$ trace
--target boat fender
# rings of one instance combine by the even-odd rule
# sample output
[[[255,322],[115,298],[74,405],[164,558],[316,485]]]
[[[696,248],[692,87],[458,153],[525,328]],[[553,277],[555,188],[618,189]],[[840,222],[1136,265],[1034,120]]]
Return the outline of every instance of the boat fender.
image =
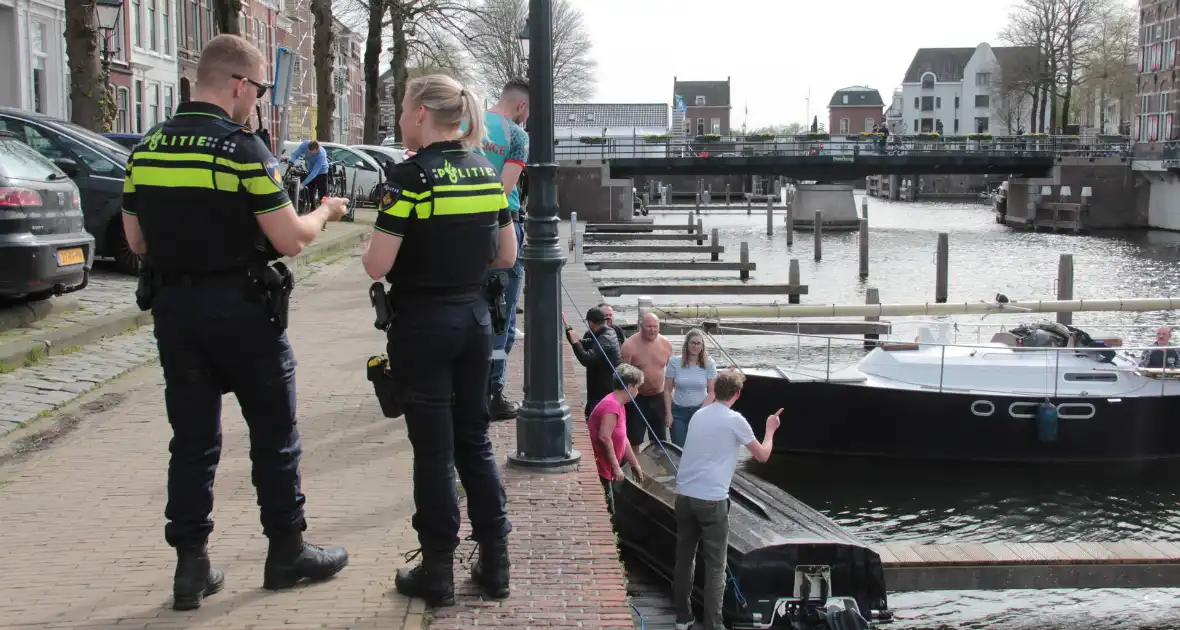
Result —
[[[1036,411],[1035,415],[1037,438],[1042,443],[1054,443],[1058,440],[1059,422],[1057,408],[1047,399],[1038,405]]]

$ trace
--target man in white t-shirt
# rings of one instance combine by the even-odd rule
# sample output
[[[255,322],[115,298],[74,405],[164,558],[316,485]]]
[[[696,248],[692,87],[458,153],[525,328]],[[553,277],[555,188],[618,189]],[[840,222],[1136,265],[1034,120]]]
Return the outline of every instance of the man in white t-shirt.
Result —
[[[722,605],[725,587],[728,537],[728,498],[730,485],[737,466],[740,446],[745,446],[757,461],[766,463],[772,450],[774,434],[779,426],[782,409],[767,418],[765,439],[759,444],[747,420],[731,408],[740,396],[745,378],[740,372],[726,371],[718,375],[714,388],[716,402],[698,410],[690,421],[677,476],[677,494],[675,506],[677,540],[673,598],[676,615],[675,630],[690,630],[695,621],[692,615],[691,598],[696,551],[699,543],[703,546],[705,629],[723,630]]]

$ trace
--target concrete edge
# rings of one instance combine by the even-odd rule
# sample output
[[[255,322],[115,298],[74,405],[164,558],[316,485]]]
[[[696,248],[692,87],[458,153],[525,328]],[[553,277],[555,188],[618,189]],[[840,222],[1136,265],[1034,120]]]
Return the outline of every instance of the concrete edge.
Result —
[[[83,346],[111,336],[127,333],[152,322],[152,314],[133,307],[119,312],[96,318],[59,329],[34,338],[17,342],[0,347],[0,369],[11,370],[41,361],[46,357],[66,353],[79,346]],[[323,242],[312,244],[297,256],[280,259],[293,270],[312,264],[319,257],[353,248],[366,240],[370,234],[366,228],[345,233]]]
[[[15,304],[0,313],[0,332],[23,327],[40,320],[51,314],[71,312],[77,310],[80,305],[73,296],[63,296],[55,298]]]

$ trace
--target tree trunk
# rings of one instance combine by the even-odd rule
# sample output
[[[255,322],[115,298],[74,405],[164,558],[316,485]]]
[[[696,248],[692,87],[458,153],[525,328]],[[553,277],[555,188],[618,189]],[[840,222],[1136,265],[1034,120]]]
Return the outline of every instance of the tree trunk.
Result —
[[[66,0],[66,49],[70,71],[70,81],[71,121],[94,132],[103,133],[108,131],[105,113],[108,106],[106,83],[101,69],[99,47],[99,34],[94,22],[95,8],[94,0]]]
[[[333,84],[333,59],[332,50],[334,35],[332,30],[333,22],[331,0],[312,0],[310,8],[314,18],[313,60],[315,69],[317,109],[316,118],[316,139],[330,143],[333,139],[333,118],[335,110],[335,100]]]
[[[1072,93],[1074,80],[1075,60],[1073,52],[1073,37],[1069,37],[1066,46],[1066,76],[1065,91],[1062,104],[1061,114],[1062,128],[1069,124],[1069,115],[1071,107]]]
[[[242,35],[239,28],[239,16],[241,4],[239,0],[214,0],[215,18],[220,34],[225,34]]]
[[[370,0],[369,12],[368,33],[366,40],[364,62],[365,100],[364,129],[363,140],[365,144],[374,145],[378,143],[381,95],[379,69],[382,39],[382,22],[385,11],[385,0]]]
[[[1036,133],[1039,108],[1039,90],[1037,85],[1033,83],[1031,97],[1031,109],[1030,118],[1029,133]]]
[[[406,32],[407,20],[405,9],[402,5],[403,0],[391,0],[390,6],[393,40],[393,56],[391,64],[394,86],[394,137],[396,142],[402,142],[402,137],[399,123],[402,113],[402,102],[405,95],[408,78],[408,46]]]

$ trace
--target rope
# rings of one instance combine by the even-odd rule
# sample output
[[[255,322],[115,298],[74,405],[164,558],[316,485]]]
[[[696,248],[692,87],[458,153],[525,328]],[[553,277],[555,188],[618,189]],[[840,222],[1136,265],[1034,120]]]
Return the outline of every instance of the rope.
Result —
[[[725,570],[728,577],[727,583],[732,587],[736,601],[742,608],[746,608],[746,600],[741,592],[734,574],[726,561]],[[603,357],[611,368],[617,381],[621,384],[622,380],[618,373],[617,366],[610,360],[596,335],[592,333],[590,336],[598,347]],[[646,426],[653,436],[659,435],[655,430],[630,392],[624,389],[627,393],[628,397]],[[562,288],[581,321],[589,328],[589,324],[578,305],[563,282]],[[664,446],[663,441],[657,437],[655,441],[675,471],[679,471],[678,467]],[[722,353],[728,354],[721,347]]]

